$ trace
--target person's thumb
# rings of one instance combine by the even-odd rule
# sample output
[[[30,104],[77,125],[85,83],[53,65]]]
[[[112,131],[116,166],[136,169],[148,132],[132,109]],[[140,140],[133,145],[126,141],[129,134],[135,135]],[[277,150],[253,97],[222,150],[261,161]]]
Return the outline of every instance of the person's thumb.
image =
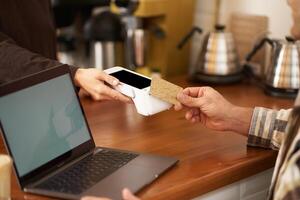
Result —
[[[129,189],[125,188],[124,190],[123,188],[122,195],[124,200],[140,200],[140,199],[133,195]]]
[[[188,107],[200,107],[201,103],[200,100],[201,102],[200,98],[202,97],[198,98],[195,98],[185,94],[181,92],[181,94],[180,92],[177,96],[178,101],[184,105]]]

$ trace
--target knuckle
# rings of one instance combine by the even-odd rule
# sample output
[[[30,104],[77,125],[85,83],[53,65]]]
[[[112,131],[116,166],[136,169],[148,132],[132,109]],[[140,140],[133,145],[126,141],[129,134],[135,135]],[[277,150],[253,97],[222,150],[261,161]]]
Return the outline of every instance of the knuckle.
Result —
[[[93,99],[97,101],[101,99],[101,95],[96,94],[92,96]]]
[[[185,98],[186,102],[190,104],[193,103],[194,103],[194,99],[187,96]]]
[[[118,95],[114,94],[112,96],[113,99],[118,100],[119,99]]]
[[[203,98],[203,99],[202,101],[203,105],[207,105],[210,101],[209,102],[208,98]]]
[[[210,91],[214,89],[208,86],[204,86],[206,87],[203,87],[203,91]]]
[[[95,87],[95,89],[96,93],[101,94],[103,94],[103,87],[99,85],[100,86]]]

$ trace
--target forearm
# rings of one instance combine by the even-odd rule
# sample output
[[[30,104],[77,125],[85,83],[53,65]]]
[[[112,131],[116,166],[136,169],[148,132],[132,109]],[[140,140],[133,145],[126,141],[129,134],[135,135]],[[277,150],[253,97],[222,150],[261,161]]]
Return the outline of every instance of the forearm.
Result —
[[[256,146],[266,148],[279,149],[284,138],[286,134],[286,128],[291,109],[287,110],[282,110],[284,109],[278,111],[265,108],[261,108],[257,107],[255,109],[251,108],[240,107],[234,106],[231,110],[230,116],[227,121],[229,127],[228,130],[233,131],[240,134],[248,137],[248,146]]]
[[[249,130],[251,122],[251,120],[253,112],[253,108],[242,107],[234,106],[232,109],[232,114],[230,118],[228,120],[229,130],[240,134],[246,136],[248,135]]]
[[[55,60],[49,59],[42,56],[38,54],[32,52],[17,45],[12,39],[8,37],[4,34],[0,32],[0,84],[32,74],[46,69],[55,67],[63,65],[63,64]],[[76,68],[72,67],[71,68],[72,73],[74,77],[76,72]]]

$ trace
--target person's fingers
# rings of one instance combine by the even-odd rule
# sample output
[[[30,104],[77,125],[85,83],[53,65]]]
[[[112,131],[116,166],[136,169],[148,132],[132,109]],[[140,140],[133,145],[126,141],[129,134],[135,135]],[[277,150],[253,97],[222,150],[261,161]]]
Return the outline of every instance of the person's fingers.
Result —
[[[195,89],[191,89],[194,87],[187,87],[188,88],[184,88],[182,91],[183,93],[187,95],[191,95],[193,90]]]
[[[100,93],[92,91],[91,93],[90,91],[90,95],[93,100],[98,101],[113,100],[115,100],[114,97],[104,94],[103,91],[98,92]],[[130,101],[129,103],[131,103]]]
[[[183,93],[179,93],[177,97],[178,101],[184,105],[190,107],[198,107],[202,106],[203,102],[203,101],[200,96],[200,98],[195,98],[187,95]]]
[[[90,93],[85,90],[86,89],[81,88],[78,93],[79,97],[90,97],[91,96]]]
[[[200,117],[199,116],[196,116],[192,117],[190,121],[193,123],[196,123],[200,121]]]
[[[123,188],[122,195],[124,200],[141,200],[139,198],[133,195],[129,189],[125,188],[124,190]]]
[[[200,115],[200,112],[198,108],[192,108],[190,109],[186,112],[185,117],[187,120],[191,120],[191,119],[196,117]]]
[[[128,97],[129,101],[125,103],[131,104],[135,104],[134,103],[133,99],[129,98]]]
[[[101,90],[100,92],[99,90],[99,93],[104,95],[105,96],[111,97],[113,99],[121,101],[126,103],[130,103],[133,101],[130,98],[125,96],[119,92],[105,85],[102,85]]]
[[[117,95],[112,97],[116,100],[118,100],[125,103],[132,104],[133,103],[132,99],[122,94],[117,91],[113,90],[114,92],[112,93],[117,93],[115,94]]]
[[[99,75],[99,79],[106,82],[107,83],[113,86],[116,86],[120,83],[118,79],[110,75],[105,73],[106,72],[101,72]]]
[[[205,123],[206,117],[203,113],[201,113],[199,114],[200,118],[199,119],[200,123],[205,124],[206,122]]]
[[[186,112],[185,117],[187,120],[190,120],[193,116],[192,110],[190,110]]]
[[[193,97],[199,97],[203,96],[203,91],[204,91],[206,87],[188,87],[190,88],[185,88],[182,92],[187,95]]]
[[[86,197],[82,197],[81,200],[111,200],[111,199],[99,197],[95,197],[87,196]]]
[[[181,103],[178,103],[174,105],[174,110],[177,111],[181,110],[183,107]]]
[[[110,100],[112,99],[119,100],[126,103],[132,103],[132,100],[119,92],[105,85],[100,81],[96,80],[92,80],[91,83],[87,84],[91,87],[86,88],[86,89],[93,99],[97,101],[102,100]]]
[[[93,100],[98,101],[108,100],[112,100],[113,98],[106,95],[95,93],[91,93],[91,96]]]
[[[193,109],[192,111],[192,115],[190,119],[191,120],[196,117],[200,115],[199,114],[197,111],[199,109]]]
[[[193,108],[193,116],[199,116],[200,114],[200,109],[198,108]]]

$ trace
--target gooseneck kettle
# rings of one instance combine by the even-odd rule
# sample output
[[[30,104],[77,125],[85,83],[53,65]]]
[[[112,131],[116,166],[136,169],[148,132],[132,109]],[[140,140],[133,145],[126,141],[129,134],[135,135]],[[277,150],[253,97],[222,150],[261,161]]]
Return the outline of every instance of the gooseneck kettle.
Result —
[[[221,25],[216,25],[215,30],[205,35],[203,40],[202,47],[199,54],[197,59],[196,64],[190,71],[190,78],[195,81],[201,81],[211,83],[216,83],[220,84],[225,83],[230,83],[238,81],[243,78],[242,68],[240,64],[237,52],[235,46],[233,36],[230,32],[225,32],[225,26]],[[180,49],[183,48],[184,44],[192,37],[194,33],[201,33],[202,29],[198,27],[194,27],[179,43],[176,48]]]
[[[300,43],[293,38],[288,36],[285,40],[276,40],[267,38],[264,38],[255,45],[253,49],[246,58],[247,65],[251,65],[249,63],[258,50],[262,48],[266,42],[268,44],[271,46],[271,51],[269,59],[269,65],[264,79],[265,91],[268,94],[273,96],[290,97],[296,97],[297,93],[300,86]]]

